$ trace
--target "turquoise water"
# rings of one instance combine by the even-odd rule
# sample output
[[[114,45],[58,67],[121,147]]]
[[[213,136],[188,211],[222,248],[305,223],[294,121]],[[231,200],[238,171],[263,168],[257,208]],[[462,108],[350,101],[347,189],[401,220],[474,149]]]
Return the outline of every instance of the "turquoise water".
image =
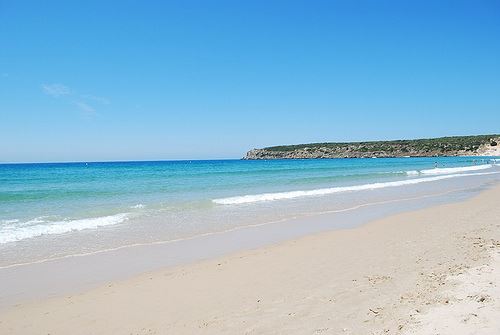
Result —
[[[6,245],[14,255],[16,248],[28,248],[31,244],[42,243],[64,244],[69,251],[71,243],[81,244],[78,236],[83,237],[85,251],[97,245],[101,248],[145,240],[172,239],[231,228],[235,226],[285,219],[289,217],[368,201],[370,196],[384,189],[418,189],[421,185],[442,182],[448,179],[464,179],[471,175],[494,175],[499,169],[490,158],[456,157],[435,158],[359,159],[293,160],[248,161],[240,160],[134,162],[31,164],[0,164],[0,245]]]

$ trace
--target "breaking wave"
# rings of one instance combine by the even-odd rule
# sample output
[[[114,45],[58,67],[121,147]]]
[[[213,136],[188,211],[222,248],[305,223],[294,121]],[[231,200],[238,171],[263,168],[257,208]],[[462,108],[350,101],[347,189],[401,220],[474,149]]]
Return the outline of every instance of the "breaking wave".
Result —
[[[0,233],[0,244],[8,243],[45,235],[60,234],[88,229],[94,229],[99,227],[113,225],[121,223],[128,219],[128,213],[122,213],[114,215],[101,217],[81,219],[56,221],[47,221],[42,217],[36,218],[32,220],[24,222],[20,222],[17,220],[6,220],[2,222]]]
[[[416,184],[466,176],[483,175],[487,174],[500,173],[498,172],[485,172],[483,173],[469,173],[453,174],[438,176],[409,179],[398,181],[372,183],[359,185],[338,187],[324,188],[309,190],[290,191],[286,192],[268,193],[230,197],[225,198],[213,199],[212,202],[219,205],[230,205],[245,204],[279,200],[301,198],[306,197],[328,195],[337,193],[370,190]]]

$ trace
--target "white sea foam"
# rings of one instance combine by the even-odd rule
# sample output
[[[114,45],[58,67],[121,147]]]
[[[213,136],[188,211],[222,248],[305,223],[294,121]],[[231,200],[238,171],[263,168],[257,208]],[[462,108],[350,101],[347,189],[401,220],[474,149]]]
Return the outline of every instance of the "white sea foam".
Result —
[[[458,173],[471,171],[475,171],[487,169],[491,168],[493,166],[490,164],[483,164],[485,165],[469,166],[465,167],[443,168],[437,168],[425,170],[421,170],[420,173],[425,175],[446,174]]]
[[[140,203],[132,206],[130,206],[130,208],[135,209],[140,209],[145,208],[145,205]]]
[[[416,170],[407,171],[406,173],[408,176],[427,175],[455,174],[458,173],[476,171],[488,169],[494,166],[491,164],[483,164],[485,165],[469,166],[464,167],[444,168],[437,168],[421,170],[420,171]]]
[[[0,220],[0,224],[10,224],[19,222],[19,220],[17,219],[8,219],[6,220]]]
[[[427,177],[388,182],[382,182],[366,184],[350,186],[325,188],[311,190],[291,191],[287,192],[267,193],[252,195],[247,195],[216,199],[212,200],[215,204],[224,205],[229,205],[244,204],[279,200],[300,198],[304,197],[319,196],[345,192],[380,189],[382,188],[393,187],[416,184],[441,180],[446,179],[467,176],[494,174],[500,172],[485,172],[483,173],[470,173],[454,174],[430,177]]]
[[[88,229],[93,229],[104,226],[114,225],[123,222],[128,219],[128,213],[122,213],[114,215],[101,217],[72,220],[54,221],[46,221],[42,218],[36,218],[32,220],[17,224],[13,224],[6,226],[2,226],[0,230],[0,244],[19,241],[40,236],[54,234],[60,234]]]

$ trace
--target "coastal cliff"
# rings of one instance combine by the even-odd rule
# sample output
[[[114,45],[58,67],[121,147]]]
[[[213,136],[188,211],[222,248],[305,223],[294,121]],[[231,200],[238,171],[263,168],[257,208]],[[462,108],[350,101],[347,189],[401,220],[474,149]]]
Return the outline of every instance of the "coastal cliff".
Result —
[[[295,159],[334,158],[407,157],[455,156],[500,156],[500,135],[478,135],[476,136],[459,136],[425,139],[381,141],[356,142],[334,143],[317,143],[293,145],[276,146],[250,150],[243,159],[251,160],[262,159]]]

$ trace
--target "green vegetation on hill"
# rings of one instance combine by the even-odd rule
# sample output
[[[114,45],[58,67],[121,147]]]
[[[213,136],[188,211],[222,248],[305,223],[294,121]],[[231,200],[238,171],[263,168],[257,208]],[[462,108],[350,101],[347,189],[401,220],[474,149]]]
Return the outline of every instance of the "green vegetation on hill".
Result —
[[[396,150],[403,150],[409,147],[419,151],[433,151],[437,150],[452,151],[476,151],[482,144],[489,143],[490,139],[500,136],[500,135],[478,135],[476,136],[456,136],[426,139],[404,140],[378,141],[356,142],[342,142],[336,143],[332,142],[290,145],[267,147],[263,150],[274,151],[293,151],[303,149],[307,149],[311,150],[323,148],[338,149],[358,146],[358,151],[363,152],[381,151],[388,152]]]
[[[437,156],[480,155],[490,151],[500,143],[500,135],[478,135],[476,136],[456,136],[426,139],[404,140],[380,141],[354,142],[330,143],[317,143],[293,145],[277,146],[251,150],[246,154],[245,159],[295,159],[318,158],[345,158],[368,157],[404,157],[408,156],[419,157]]]

